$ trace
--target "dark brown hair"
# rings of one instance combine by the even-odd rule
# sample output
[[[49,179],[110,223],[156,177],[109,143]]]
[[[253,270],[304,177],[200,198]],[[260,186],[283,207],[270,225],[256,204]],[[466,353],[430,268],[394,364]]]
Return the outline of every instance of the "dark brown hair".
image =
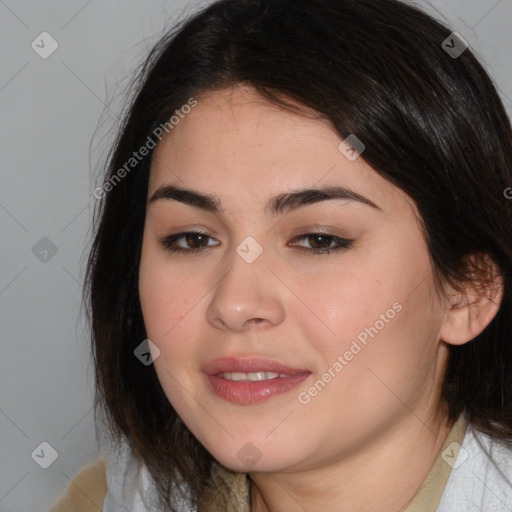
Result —
[[[442,293],[445,283],[462,287],[465,282],[486,281],[485,268],[479,273],[468,256],[492,258],[504,279],[504,294],[497,315],[481,334],[466,344],[451,347],[442,392],[452,422],[463,412],[477,429],[498,439],[512,439],[512,205],[503,192],[512,185],[512,129],[494,84],[469,48],[455,59],[441,45],[452,31],[417,8],[395,0],[219,0],[173,28],[153,49],[135,80],[135,92],[109,157],[104,182],[113,178],[152,133],[192,97],[200,99],[202,93],[239,84],[250,85],[268,100],[291,109],[286,99],[329,121],[342,139],[353,133],[366,145],[362,158],[387,180],[407,193],[416,203],[431,258],[436,289]],[[91,326],[96,379],[95,408],[106,415],[109,435],[118,440],[124,438],[146,465],[168,510],[173,510],[172,485],[185,481],[195,502],[208,482],[213,459],[182,422],[163,392],[153,365],[145,366],[134,356],[134,349],[147,338],[138,295],[138,273],[152,150],[98,201],[95,213],[95,236],[88,261],[85,293]]]

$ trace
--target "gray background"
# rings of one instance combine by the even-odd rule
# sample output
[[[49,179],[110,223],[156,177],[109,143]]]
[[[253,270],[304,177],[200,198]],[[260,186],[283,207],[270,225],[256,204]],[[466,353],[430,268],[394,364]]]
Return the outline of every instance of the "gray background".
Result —
[[[120,95],[132,71],[167,27],[209,1],[113,0],[70,1],[0,0],[0,92],[1,126],[0,149],[1,160],[0,219],[2,238],[0,281],[0,301],[2,328],[0,377],[0,511],[45,511],[81,466],[97,457],[92,407],[93,377],[86,324],[80,306],[85,256],[91,240],[92,191],[97,184],[96,172],[112,135],[112,127],[121,108]],[[440,0],[418,3],[434,15],[446,21],[467,40],[497,84],[508,110],[512,114],[511,0]],[[58,42],[58,49],[44,60],[30,46],[40,33],[47,32]],[[59,457],[46,469],[42,469],[31,455],[45,441],[57,451]],[[52,244],[58,252],[41,252]]]

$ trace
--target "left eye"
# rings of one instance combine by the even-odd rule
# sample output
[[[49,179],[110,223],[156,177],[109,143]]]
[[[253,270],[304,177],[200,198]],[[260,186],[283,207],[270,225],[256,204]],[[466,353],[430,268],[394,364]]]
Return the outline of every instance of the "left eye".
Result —
[[[299,236],[295,240],[307,239],[309,243],[313,245],[313,249],[308,249],[302,246],[298,247],[300,251],[312,252],[318,254],[325,254],[343,249],[347,249],[351,247],[354,241],[323,233],[309,233]],[[324,245],[325,243],[328,247],[315,247],[315,245]],[[336,242],[333,248],[331,245],[332,242]]]
[[[202,252],[210,245],[205,242],[209,239],[214,240],[207,235],[200,232],[187,232],[171,235],[158,240],[168,251],[172,252],[191,253]],[[353,240],[346,239],[324,233],[309,233],[296,237],[294,241],[305,239],[314,247],[309,249],[303,246],[298,246],[299,251],[314,254],[327,254],[331,252],[349,248],[353,245]],[[179,246],[177,242],[183,238],[188,247]],[[331,246],[331,242],[335,242],[335,247]]]

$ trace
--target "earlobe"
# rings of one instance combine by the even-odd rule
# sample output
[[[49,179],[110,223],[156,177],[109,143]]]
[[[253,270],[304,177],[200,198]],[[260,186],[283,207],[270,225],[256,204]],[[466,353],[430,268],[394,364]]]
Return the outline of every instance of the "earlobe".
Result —
[[[472,340],[482,332],[491,322],[498,312],[503,295],[503,278],[496,270],[494,264],[491,282],[486,287],[466,286],[463,291],[453,294],[449,301],[449,309],[440,332],[441,340],[453,345],[462,345]]]

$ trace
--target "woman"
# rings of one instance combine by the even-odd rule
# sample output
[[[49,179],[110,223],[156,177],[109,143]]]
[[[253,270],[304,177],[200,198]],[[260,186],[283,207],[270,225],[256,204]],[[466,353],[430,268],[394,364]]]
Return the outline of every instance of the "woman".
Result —
[[[416,8],[395,0],[221,0],[207,7],[168,34],[151,53],[138,78],[138,88],[112,153],[104,183],[94,191],[102,205],[87,276],[99,412],[105,417],[101,435],[108,483],[102,510],[177,510],[266,512],[332,510],[427,511],[512,510],[512,324],[512,218],[506,190],[512,183],[512,127],[493,84],[462,38]]]

